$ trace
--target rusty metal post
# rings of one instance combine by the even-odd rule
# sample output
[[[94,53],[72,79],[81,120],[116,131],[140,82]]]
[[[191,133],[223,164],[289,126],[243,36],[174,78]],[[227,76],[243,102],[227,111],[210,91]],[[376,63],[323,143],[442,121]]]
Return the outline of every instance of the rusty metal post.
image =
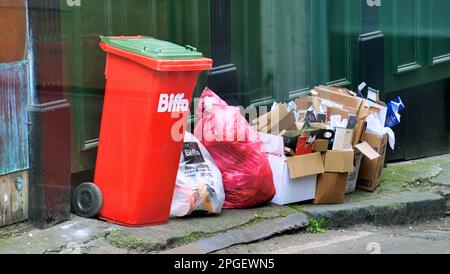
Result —
[[[63,94],[63,76],[62,41],[60,27],[60,13],[58,0],[28,0],[28,8],[29,30],[31,36],[29,48],[31,49],[30,59],[32,65],[29,113],[30,141],[30,182],[29,217],[33,224],[40,228],[46,228],[66,220],[70,219],[70,196],[71,174],[70,164],[71,154],[70,146],[71,140],[70,106]]]

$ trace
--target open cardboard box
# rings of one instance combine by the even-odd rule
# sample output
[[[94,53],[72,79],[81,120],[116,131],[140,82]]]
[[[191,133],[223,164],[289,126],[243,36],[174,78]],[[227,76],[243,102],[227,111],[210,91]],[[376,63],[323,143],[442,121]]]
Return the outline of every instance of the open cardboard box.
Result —
[[[363,142],[363,143],[356,145],[352,151],[337,151],[331,150],[323,154],[324,167],[325,173],[319,175],[317,184],[316,197],[313,203],[316,204],[340,204],[344,202],[346,194],[355,190],[362,157],[372,160],[377,160],[380,156],[367,142]]]
[[[372,134],[367,133],[364,135],[364,139],[369,146],[380,156],[377,158],[364,157],[362,161],[360,170],[358,178],[358,183],[357,187],[364,190],[371,192],[375,191],[381,183],[381,177],[384,166],[385,161],[388,142],[388,136],[386,135],[380,136]]]
[[[316,194],[317,176],[324,172],[323,162],[320,153],[314,153],[301,156],[287,157],[284,154],[283,138],[279,136],[264,134],[260,134],[265,145],[265,149],[269,156],[269,162],[272,168],[273,178],[276,190],[276,194],[272,202],[273,204],[283,205],[313,200]]]
[[[354,150],[344,151],[329,150],[323,154],[324,169],[324,173],[319,175],[317,184],[316,197],[313,203],[316,204],[340,204],[344,202],[348,175],[354,168]]]
[[[340,151],[330,150],[325,153],[324,166],[324,168],[325,172],[338,173],[347,173],[352,171],[354,167],[354,152],[353,150],[349,151]]]
[[[335,89],[329,87],[319,86],[314,88],[314,89],[318,94],[319,97],[326,100],[331,101],[337,104],[342,105],[344,110],[345,110],[351,114],[357,114],[360,108],[363,101],[361,98],[355,97],[351,95],[347,95],[341,92],[339,92]]]
[[[340,173],[326,172],[319,175],[317,185],[316,196],[312,204],[340,204],[344,203],[345,199],[346,186],[348,178],[348,173]]]

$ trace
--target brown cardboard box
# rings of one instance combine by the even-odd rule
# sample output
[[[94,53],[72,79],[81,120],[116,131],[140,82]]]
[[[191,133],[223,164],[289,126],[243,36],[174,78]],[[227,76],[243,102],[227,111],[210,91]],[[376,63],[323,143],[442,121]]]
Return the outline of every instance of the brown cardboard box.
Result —
[[[334,107],[329,107],[327,110],[327,114],[329,117],[337,115],[339,115],[343,118],[341,119],[348,119],[349,117],[349,112],[343,109],[338,108]]]
[[[285,131],[293,130],[297,130],[295,114],[292,112],[288,112],[282,119],[278,120],[277,121],[276,117],[272,117],[271,124],[271,133],[276,135],[281,133],[282,131],[287,130]]]
[[[350,151],[330,151],[326,152],[325,157],[324,166],[325,172],[336,173],[347,173],[353,171],[354,167],[354,151],[352,150]]]
[[[377,159],[381,156],[366,142],[364,142],[354,146],[355,150],[355,160],[354,167],[353,171],[349,173],[347,184],[347,189],[346,194],[353,193],[356,189],[357,182],[360,169],[363,157],[367,157],[368,159],[373,160]]]
[[[303,97],[305,98],[300,98],[296,100],[297,110],[302,111],[306,111],[313,105],[312,101],[312,97]]]
[[[355,146],[356,150],[360,151],[363,155],[372,161],[373,160],[375,160],[381,157],[381,156],[370,144],[366,142],[363,142]]]
[[[362,141],[362,139],[367,127],[367,123],[366,121],[362,119],[358,119],[357,122],[356,126],[353,132],[353,140],[352,145],[354,146],[358,144]]]
[[[324,173],[323,161],[320,153],[311,153],[313,154],[301,155],[303,156],[288,157],[287,161],[291,179],[295,179],[319,174]]]
[[[380,157],[374,160],[371,160],[365,156],[362,162],[360,171],[358,179],[358,188],[372,192],[377,189],[381,182],[381,177],[384,166],[386,156],[386,152],[388,143],[388,135],[380,136],[366,133],[363,138],[375,151],[379,153]]]
[[[342,105],[347,108],[350,109],[358,111],[360,107],[362,100],[362,99],[348,95],[345,95],[341,93],[333,91],[328,88],[321,86],[319,87],[314,88],[315,91],[319,93],[319,97],[325,99],[329,100]]]
[[[314,142],[313,152],[327,152],[329,147],[329,140],[323,140],[319,139]]]
[[[268,153],[269,161],[272,171],[274,184],[276,189],[276,194],[272,202],[273,204],[283,205],[313,200],[316,194],[317,180],[317,175],[323,173],[323,163],[320,157],[320,153],[302,156],[286,157],[283,152],[284,142],[283,138],[280,136],[262,134],[262,138],[264,142],[264,150]],[[291,179],[293,177],[306,174],[308,176]],[[289,160],[291,167],[287,164]]]
[[[317,205],[318,204],[340,204],[344,203],[346,190],[347,185],[348,173],[326,173],[319,175],[316,192],[316,197],[313,203]]]
[[[273,108],[271,112],[265,114],[252,121],[252,128],[257,131],[277,135],[284,130],[297,130],[295,115],[293,112],[289,112],[285,104],[281,104]]]

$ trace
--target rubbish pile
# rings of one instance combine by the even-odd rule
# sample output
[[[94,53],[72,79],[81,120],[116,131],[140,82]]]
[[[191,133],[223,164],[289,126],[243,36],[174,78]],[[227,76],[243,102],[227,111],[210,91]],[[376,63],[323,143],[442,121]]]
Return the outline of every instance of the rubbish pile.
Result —
[[[198,171],[190,165],[189,170],[203,174],[215,173],[207,166],[217,166],[222,176],[212,176],[211,181],[215,180],[213,186],[208,188],[194,180],[180,184],[189,165],[182,164],[189,160],[184,154],[180,168],[185,170],[178,175],[177,189],[188,183],[196,196],[210,200],[217,195],[215,206],[219,205],[224,192],[224,208],[248,208],[271,202],[280,205],[311,201],[315,204],[344,204],[345,195],[354,192],[357,188],[372,192],[376,190],[380,184],[388,145],[395,149],[395,135],[391,128],[400,123],[400,112],[406,108],[400,98],[386,104],[380,100],[377,92],[369,91],[367,99],[345,88],[322,86],[317,86],[308,94],[288,103],[274,103],[270,112],[262,114],[249,124],[241,114],[239,108],[229,106],[207,87],[203,93],[199,107],[196,113],[199,120],[194,132],[200,147],[207,148],[206,158],[216,163],[204,165]],[[171,216],[187,216],[196,208],[209,213],[221,213],[208,207],[199,206],[199,202],[192,204],[180,214],[176,209],[180,201],[178,191],[176,189]],[[209,190],[210,196],[200,194],[205,188]]]

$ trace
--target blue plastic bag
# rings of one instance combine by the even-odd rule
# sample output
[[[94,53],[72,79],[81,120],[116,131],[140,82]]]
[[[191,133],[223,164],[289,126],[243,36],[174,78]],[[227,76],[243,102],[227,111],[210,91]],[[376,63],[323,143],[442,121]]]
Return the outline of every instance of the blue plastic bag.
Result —
[[[397,98],[388,103],[388,108],[386,122],[386,127],[392,128],[401,123],[400,122],[401,115],[398,113],[402,111],[406,108],[400,97],[397,97]]]

